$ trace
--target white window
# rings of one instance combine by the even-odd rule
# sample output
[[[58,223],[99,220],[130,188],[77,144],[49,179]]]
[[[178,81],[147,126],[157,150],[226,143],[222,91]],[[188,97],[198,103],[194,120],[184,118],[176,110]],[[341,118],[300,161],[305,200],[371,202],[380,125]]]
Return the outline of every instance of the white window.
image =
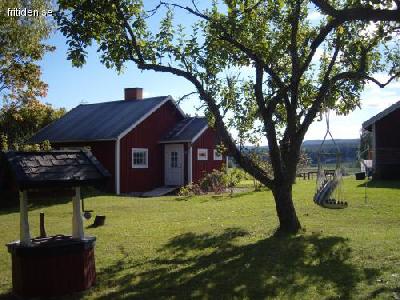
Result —
[[[148,168],[148,149],[146,148],[132,148],[132,168]]]
[[[213,152],[213,156],[214,160],[222,160],[223,158],[221,153],[219,153],[217,149],[214,149]]]
[[[171,152],[170,153],[171,157],[170,162],[170,167],[173,168],[178,168],[178,152],[174,151],[173,151]]]
[[[199,148],[197,151],[197,159],[200,160],[208,160],[208,149],[204,148]]]

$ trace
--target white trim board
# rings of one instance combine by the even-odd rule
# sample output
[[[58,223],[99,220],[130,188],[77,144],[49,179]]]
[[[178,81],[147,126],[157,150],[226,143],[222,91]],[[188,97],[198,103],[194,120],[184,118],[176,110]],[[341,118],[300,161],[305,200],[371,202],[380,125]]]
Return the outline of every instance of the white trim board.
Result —
[[[208,129],[208,125],[207,125],[201,130],[200,130],[198,134],[194,137],[193,138],[191,142],[194,143],[204,132]]]
[[[116,139],[118,140],[115,143],[115,190],[117,195],[121,194],[120,193],[120,139]]]
[[[171,101],[177,109],[182,115],[184,118],[185,116],[183,112],[179,106],[175,103],[174,99],[170,96],[168,96],[156,106],[151,110],[149,111],[133,124],[123,131],[123,132],[119,134],[117,139],[121,139],[122,138],[146,119],[168,101]]]

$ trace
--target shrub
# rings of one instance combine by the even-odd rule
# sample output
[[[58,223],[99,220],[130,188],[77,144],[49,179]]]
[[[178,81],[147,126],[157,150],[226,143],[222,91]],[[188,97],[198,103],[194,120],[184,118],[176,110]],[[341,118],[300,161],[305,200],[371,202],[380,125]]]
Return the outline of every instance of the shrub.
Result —
[[[226,173],[222,171],[214,169],[211,173],[206,174],[200,182],[200,187],[202,191],[207,192],[214,192],[215,194],[219,194],[225,191],[226,187],[227,187],[228,179]]]
[[[240,183],[240,181],[246,178],[246,174],[243,170],[238,168],[234,168],[226,175],[227,179],[227,187],[231,188],[230,189],[231,195],[233,194],[233,189],[236,185]]]
[[[179,196],[186,196],[201,195],[202,193],[202,191],[199,185],[197,184],[188,184],[188,185],[181,187],[178,193]]]

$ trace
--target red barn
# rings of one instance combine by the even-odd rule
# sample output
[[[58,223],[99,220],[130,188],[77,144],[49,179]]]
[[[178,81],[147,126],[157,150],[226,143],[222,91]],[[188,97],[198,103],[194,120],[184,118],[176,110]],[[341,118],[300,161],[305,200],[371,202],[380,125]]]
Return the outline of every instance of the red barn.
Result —
[[[365,122],[362,125],[363,129],[372,132],[372,149],[370,149],[372,154],[373,172],[373,177],[376,179],[400,179],[400,131],[398,130],[400,127],[400,101],[399,101]]]
[[[42,129],[30,139],[30,143],[39,143],[48,139],[54,148],[67,149],[89,147],[94,155],[112,175],[112,179],[109,183],[108,190],[118,194],[122,193],[145,192],[161,186],[180,186],[200,180],[203,174],[222,167],[225,156],[218,153],[216,148],[219,143],[215,130],[209,127],[204,117],[187,117],[170,96],[155,97],[142,99],[143,90],[139,88],[127,88],[125,92],[125,100],[90,104],[82,104],[73,109],[60,119]]]

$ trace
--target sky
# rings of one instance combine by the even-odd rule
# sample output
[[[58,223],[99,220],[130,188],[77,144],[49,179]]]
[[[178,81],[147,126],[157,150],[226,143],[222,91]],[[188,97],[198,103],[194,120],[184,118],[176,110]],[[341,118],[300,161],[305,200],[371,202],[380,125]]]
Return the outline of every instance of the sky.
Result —
[[[71,62],[67,60],[67,48],[65,39],[60,33],[56,33],[49,39],[48,44],[56,46],[56,51],[48,53],[40,63],[43,74],[43,79],[48,85],[48,95],[41,101],[49,103],[56,107],[64,107],[69,110],[82,103],[94,103],[117,100],[122,100],[124,88],[131,87],[143,87],[145,97],[172,95],[176,100],[184,95],[194,91],[190,83],[173,75],[157,73],[152,71],[139,71],[133,63],[128,65],[124,73],[118,74],[115,70],[104,67],[100,62],[98,54],[94,48],[90,48],[87,63],[81,68],[72,67]],[[359,138],[361,124],[392,104],[400,100],[400,81],[393,82],[383,89],[373,84],[368,84],[361,97],[361,109],[357,109],[346,116],[337,116],[330,114],[330,129],[335,139],[342,139]],[[324,121],[313,123],[306,135],[306,140],[323,138],[326,131],[326,125]],[[200,105],[199,100],[193,99],[182,102],[180,106],[186,112],[194,116],[197,112],[195,108]],[[384,79],[386,74],[376,74],[378,78]],[[320,16],[316,13],[310,15],[317,20]]]

